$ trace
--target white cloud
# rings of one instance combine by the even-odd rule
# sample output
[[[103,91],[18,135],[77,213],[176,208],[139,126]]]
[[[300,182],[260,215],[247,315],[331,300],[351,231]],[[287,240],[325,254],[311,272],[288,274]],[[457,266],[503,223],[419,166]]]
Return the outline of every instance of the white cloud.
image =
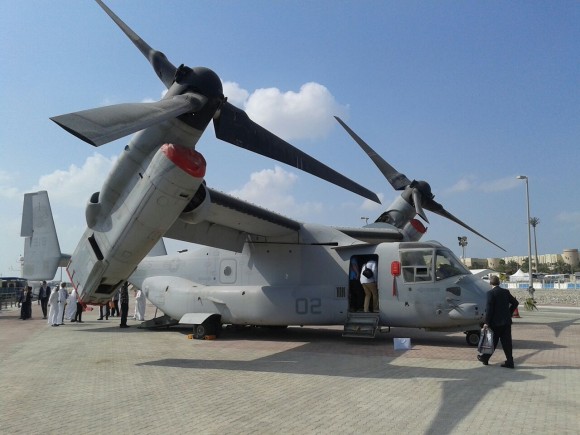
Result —
[[[315,139],[325,137],[335,125],[334,115],[345,117],[349,107],[340,105],[325,86],[312,82],[302,85],[298,92],[291,91],[283,92],[276,88],[258,89],[251,93],[242,89],[237,83],[228,82],[224,83],[224,93],[232,104],[244,109],[251,119],[286,140],[301,139]]]
[[[18,174],[11,174],[5,171],[0,170],[0,198],[11,199],[19,198],[22,194],[17,188],[13,186],[15,177],[18,177]]]
[[[108,158],[95,152],[93,155],[87,158],[81,168],[73,164],[69,166],[68,170],[57,170],[49,174],[40,177],[38,185],[34,186],[32,190],[48,190],[51,201],[60,202],[73,207],[84,207],[90,195],[96,191],[99,191],[105,178],[110,171],[117,157]]]
[[[229,102],[237,107],[244,107],[250,95],[248,91],[240,87],[239,83],[231,82],[224,82],[223,87],[224,95],[228,98],[228,102]]]
[[[496,192],[501,191],[510,190],[519,186],[523,181],[516,179],[516,176],[510,176],[512,177],[507,177],[489,182],[482,183],[479,189],[485,192]]]
[[[465,192],[471,190],[474,186],[473,177],[466,177],[457,181],[454,185],[447,189],[446,189],[444,193],[454,193]]]
[[[242,188],[228,192],[231,195],[246,201],[259,205],[280,214],[288,216],[297,219],[302,219],[307,216],[321,213],[323,208],[322,204],[313,202],[298,203],[291,193],[292,188],[298,179],[296,174],[287,171],[276,165],[274,169],[265,169],[251,174],[250,179]]]

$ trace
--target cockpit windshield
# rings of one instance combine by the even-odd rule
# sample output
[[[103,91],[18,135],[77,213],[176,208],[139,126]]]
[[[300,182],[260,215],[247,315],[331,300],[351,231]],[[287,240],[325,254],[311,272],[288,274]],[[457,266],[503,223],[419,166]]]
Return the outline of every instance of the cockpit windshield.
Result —
[[[442,249],[436,249],[436,259],[435,263],[436,271],[436,279],[440,280],[454,276],[467,274],[471,273],[469,271],[451,251]]]
[[[411,249],[401,249],[400,254],[403,278],[405,282],[431,282],[434,280],[440,280],[459,275],[469,274],[469,271],[451,251],[441,248],[427,248],[426,247]]]

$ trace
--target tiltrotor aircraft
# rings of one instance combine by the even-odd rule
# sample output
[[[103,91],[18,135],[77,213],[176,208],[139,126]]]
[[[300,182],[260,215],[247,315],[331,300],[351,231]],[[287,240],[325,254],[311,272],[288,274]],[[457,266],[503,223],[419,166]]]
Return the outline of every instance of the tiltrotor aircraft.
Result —
[[[87,228],[70,259],[61,255],[46,191],[25,194],[21,235],[25,238],[24,271],[28,279],[51,279],[62,260],[68,260],[67,272],[83,303],[105,303],[125,280],[144,291],[148,299],[165,314],[165,320],[193,325],[195,338],[218,335],[223,324],[266,326],[311,325],[344,325],[344,336],[373,336],[381,327],[411,327],[442,331],[466,331],[468,344],[477,345],[480,325],[483,321],[488,284],[471,274],[450,250],[436,242],[419,242],[426,229],[415,215],[428,222],[424,209],[445,217],[486,238],[453,216],[434,200],[428,182],[410,180],[381,158],[340,119],[336,118],[383,173],[393,188],[403,192],[375,222],[362,228],[340,228],[299,222],[211,189],[204,184],[205,160],[194,146],[212,119],[217,138],[288,164],[378,202],[376,195],[287,143],[250,120],[246,114],[226,101],[218,75],[206,68],[174,67],[161,52],[153,50],[102,2],[96,1],[143,53],[169,91],[160,102],[109,106],[53,117],[54,122],[95,147],[136,132],[99,191],[91,196],[86,207]],[[370,259],[377,261],[379,312],[360,313],[360,283],[351,277]],[[197,250],[173,255],[146,256],[162,242],[162,236],[201,245]]]

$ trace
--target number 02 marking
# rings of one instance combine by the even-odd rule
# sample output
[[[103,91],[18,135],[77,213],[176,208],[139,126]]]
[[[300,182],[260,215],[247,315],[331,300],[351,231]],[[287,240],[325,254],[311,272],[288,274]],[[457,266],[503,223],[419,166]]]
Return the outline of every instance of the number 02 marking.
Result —
[[[296,313],[301,315],[310,314],[321,314],[321,298],[311,298],[313,299],[302,298],[296,299],[295,307]]]

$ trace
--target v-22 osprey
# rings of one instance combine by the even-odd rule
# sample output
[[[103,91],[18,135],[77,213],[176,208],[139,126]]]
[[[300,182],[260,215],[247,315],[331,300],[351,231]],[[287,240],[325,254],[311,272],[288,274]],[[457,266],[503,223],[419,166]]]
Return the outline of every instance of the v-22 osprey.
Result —
[[[46,191],[25,194],[21,235],[25,238],[24,273],[30,279],[52,279],[58,266],[66,259],[68,276],[85,304],[106,302],[125,280],[143,290],[149,301],[161,310],[168,322],[192,325],[195,338],[218,337],[223,325],[285,327],[291,325],[344,325],[343,336],[372,337],[382,328],[409,327],[437,331],[465,331],[468,344],[476,346],[484,317],[488,284],[472,274],[449,249],[436,242],[420,242],[426,229],[417,216],[428,222],[425,209],[449,219],[498,246],[445,210],[435,199],[428,182],[411,180],[393,168],[340,119],[336,119],[401,194],[375,222],[358,229],[303,223],[233,197],[205,185],[205,158],[194,148],[209,123],[213,121],[217,138],[298,168],[377,202],[375,194],[307,155],[250,120],[246,113],[227,102],[216,74],[206,68],[174,67],[162,53],[151,48],[102,2],[96,1],[148,59],[158,76],[168,88],[168,94],[157,103],[122,104],[67,114],[51,118],[61,127],[95,147],[136,132],[99,191],[90,197],[86,209],[87,228],[71,258],[61,254]],[[359,279],[361,270],[370,259],[377,263],[378,312],[363,311],[363,291]],[[196,250],[172,255],[146,255],[162,241],[162,236],[200,245]]]

